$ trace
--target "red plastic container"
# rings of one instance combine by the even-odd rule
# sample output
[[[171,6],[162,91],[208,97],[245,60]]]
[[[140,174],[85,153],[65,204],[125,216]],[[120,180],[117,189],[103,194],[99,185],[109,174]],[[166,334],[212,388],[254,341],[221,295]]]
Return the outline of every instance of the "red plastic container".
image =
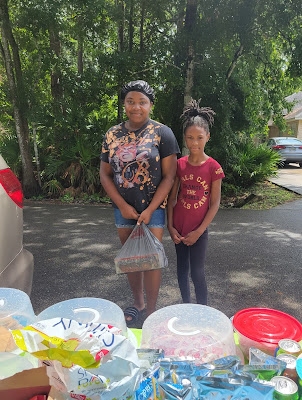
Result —
[[[238,335],[239,345],[244,355],[248,360],[249,356],[249,348],[253,346],[270,355],[274,356],[275,350],[278,345],[279,340],[287,338],[299,341],[302,339],[302,324],[296,319],[288,314],[277,310],[265,308],[250,308],[248,309],[244,309],[236,313],[233,318],[233,326]]]

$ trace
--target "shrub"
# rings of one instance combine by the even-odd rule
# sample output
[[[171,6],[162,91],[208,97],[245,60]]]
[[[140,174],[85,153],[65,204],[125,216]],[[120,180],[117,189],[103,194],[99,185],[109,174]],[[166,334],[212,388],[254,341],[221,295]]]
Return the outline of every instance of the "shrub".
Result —
[[[225,181],[225,190],[229,191],[232,187],[235,193],[237,188],[248,188],[259,182],[261,182],[276,174],[278,169],[278,165],[280,162],[280,157],[278,153],[272,150],[265,144],[255,145],[251,138],[245,137],[239,137],[237,141],[233,145],[234,147],[232,153],[232,160],[230,160],[223,166],[226,177]]]
[[[52,179],[48,181],[43,185],[43,192],[47,194],[48,197],[56,198],[59,197],[62,192],[63,188],[59,181],[55,179]]]

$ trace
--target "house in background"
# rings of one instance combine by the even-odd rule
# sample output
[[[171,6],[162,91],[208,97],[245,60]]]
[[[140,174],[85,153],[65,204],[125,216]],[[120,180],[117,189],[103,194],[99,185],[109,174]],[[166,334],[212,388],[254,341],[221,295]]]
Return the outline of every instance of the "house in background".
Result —
[[[288,129],[286,132],[280,132],[278,127],[274,124],[271,118],[268,123],[269,131],[269,137],[286,136],[291,136],[296,137],[302,141],[302,91],[298,92],[293,94],[285,98],[287,102],[293,103],[294,105],[291,111],[287,114],[287,110],[284,110],[284,118],[286,122]]]

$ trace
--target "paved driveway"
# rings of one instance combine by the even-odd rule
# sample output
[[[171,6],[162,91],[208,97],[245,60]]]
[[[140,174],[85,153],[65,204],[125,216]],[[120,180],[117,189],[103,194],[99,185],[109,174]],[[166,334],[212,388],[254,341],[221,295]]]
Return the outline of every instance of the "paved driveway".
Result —
[[[254,307],[267,307],[282,310],[302,320],[301,268],[302,264],[302,233],[301,226],[302,200],[269,210],[244,210],[232,209],[220,210],[211,226],[206,271],[209,290],[209,306],[220,310],[230,317],[243,308]],[[120,246],[113,220],[113,209],[109,206],[89,206],[42,204],[30,203],[24,207],[24,246],[33,253],[35,258],[35,267],[32,296],[33,306],[37,314],[54,303],[76,297],[95,297],[107,299],[116,303],[122,308],[131,305],[131,297],[125,276],[116,276],[113,260]],[[159,308],[181,302],[176,277],[176,260],[174,247],[166,230],[163,241],[169,261],[169,266],[164,272],[158,303]]]
[[[301,195],[302,195],[302,168],[299,167],[299,164],[289,164],[278,170],[278,174],[277,176],[270,179],[270,181],[289,190],[291,190]]]

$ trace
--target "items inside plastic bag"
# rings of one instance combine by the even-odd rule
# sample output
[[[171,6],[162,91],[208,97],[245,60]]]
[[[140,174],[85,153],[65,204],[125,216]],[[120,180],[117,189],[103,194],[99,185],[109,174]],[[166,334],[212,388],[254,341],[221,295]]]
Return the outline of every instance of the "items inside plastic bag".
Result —
[[[155,400],[158,398],[159,394],[158,387],[158,383],[157,383],[159,375],[159,362],[157,361],[147,370],[141,375],[141,378],[139,386],[135,394],[136,400]]]
[[[158,382],[160,393],[163,399],[175,400],[184,399],[202,400],[203,399],[239,399],[262,400],[271,399],[274,388],[274,384],[269,382],[271,378],[282,374],[286,366],[285,363],[260,351],[251,349],[252,354],[251,361],[256,358],[257,363],[254,365],[242,365],[238,356],[229,356],[206,363],[196,365],[193,360],[187,360],[183,361],[170,359],[166,359],[160,360],[160,369]]]
[[[251,375],[259,380],[263,380],[270,381],[273,377],[281,375],[286,368],[286,364],[285,362],[267,354],[258,349],[252,346],[249,350],[249,365],[241,365],[238,372],[239,373],[246,376]]]
[[[163,268],[167,266],[168,264],[163,245],[155,236],[143,222],[141,225],[136,225],[131,234],[119,252],[115,259],[116,273],[120,274],[132,272],[138,272]]]
[[[240,367],[240,359],[236,356],[228,356],[208,363],[196,365],[193,360],[179,361],[160,360],[160,373],[159,380],[162,381],[178,384],[181,384],[183,380],[189,380],[192,382],[194,382],[197,376],[200,377],[218,376],[222,377],[226,377],[230,375],[234,375]]]
[[[154,364],[158,363],[159,360],[163,359],[164,355],[164,354],[163,350],[159,349],[137,349],[137,354],[140,361],[140,367],[142,372],[150,370],[150,368],[153,368]]]
[[[22,329],[13,331],[14,340],[20,349],[43,361],[47,368],[47,373],[50,379],[50,384],[68,396],[82,395],[91,400],[111,400],[115,398],[131,397],[135,392],[140,374],[139,360],[135,347],[127,338],[119,334],[120,330],[112,326],[98,323],[81,324],[73,320],[61,318],[55,318],[44,321],[40,321]]]
[[[38,367],[38,360],[25,353],[18,348],[15,343],[10,330],[19,329],[34,321],[35,316],[29,296],[25,293],[19,290],[10,288],[0,288],[0,380],[10,377],[22,371]]]
[[[196,398],[200,400],[211,400],[214,398],[217,400],[233,399],[240,400],[271,400],[274,390],[274,384],[268,382],[265,384],[243,378],[235,377],[222,378],[218,377],[204,377],[206,378],[197,377],[195,390],[196,392]]]

